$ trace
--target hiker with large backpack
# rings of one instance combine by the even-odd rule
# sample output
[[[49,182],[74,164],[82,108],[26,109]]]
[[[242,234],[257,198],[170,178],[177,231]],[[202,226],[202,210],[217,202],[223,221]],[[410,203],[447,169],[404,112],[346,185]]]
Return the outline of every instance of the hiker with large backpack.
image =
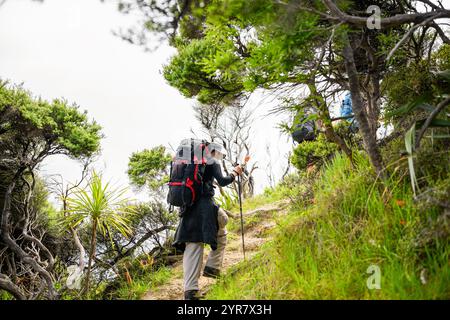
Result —
[[[187,139],[182,142],[172,163],[168,197],[169,204],[180,208],[180,221],[175,234],[173,245],[178,249],[183,251],[184,295],[186,300],[199,300],[199,290],[198,281],[200,276],[203,259],[204,244],[209,244],[212,250],[208,258],[203,274],[205,276],[215,277],[219,274],[226,242],[226,234],[225,227],[227,220],[226,215],[214,201],[214,179],[221,186],[226,186],[232,183],[242,172],[241,166],[236,166],[231,174],[227,176],[223,176],[219,160],[225,157],[223,147],[217,143],[209,143],[203,140]]]

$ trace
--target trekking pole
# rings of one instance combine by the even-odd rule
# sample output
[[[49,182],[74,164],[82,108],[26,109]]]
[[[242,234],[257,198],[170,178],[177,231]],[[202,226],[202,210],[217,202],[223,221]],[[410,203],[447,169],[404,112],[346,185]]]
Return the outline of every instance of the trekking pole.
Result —
[[[244,260],[246,259],[245,250],[244,231],[243,208],[242,210],[242,197],[241,195],[242,191],[241,178],[239,174],[238,177],[238,194],[240,211],[241,225],[242,246],[243,252]],[[245,166],[249,160],[250,158],[248,155],[245,157],[244,164],[241,165],[241,167],[244,171]]]

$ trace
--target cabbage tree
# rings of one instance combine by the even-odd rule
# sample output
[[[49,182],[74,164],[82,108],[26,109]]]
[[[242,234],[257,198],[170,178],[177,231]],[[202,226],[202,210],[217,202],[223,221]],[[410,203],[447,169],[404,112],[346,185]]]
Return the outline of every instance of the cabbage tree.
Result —
[[[126,188],[120,189],[115,189],[111,187],[110,183],[104,183],[101,176],[94,172],[85,189],[79,188],[67,202],[69,215],[63,218],[67,227],[75,228],[82,224],[89,224],[91,231],[90,249],[89,253],[88,268],[86,276],[84,292],[87,294],[89,292],[92,263],[95,257],[98,231],[106,237],[112,234],[113,230],[126,236],[130,236],[131,232],[129,215],[135,211],[130,203],[130,199],[125,196]]]

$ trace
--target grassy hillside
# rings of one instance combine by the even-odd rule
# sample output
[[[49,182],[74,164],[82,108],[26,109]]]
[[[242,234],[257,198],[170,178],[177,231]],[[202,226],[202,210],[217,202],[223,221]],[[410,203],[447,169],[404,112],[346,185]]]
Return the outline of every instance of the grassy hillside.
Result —
[[[356,154],[354,168],[346,157],[338,155],[318,173],[301,173],[288,179],[274,190],[265,192],[267,198],[289,197],[293,202],[290,213],[279,221],[274,240],[266,244],[255,258],[237,265],[208,292],[207,299],[450,299],[449,232],[449,212],[427,199],[413,200],[411,188],[404,170],[396,168],[385,182],[376,179],[366,157]],[[450,192],[450,179],[447,172],[433,179],[433,197],[448,199]],[[378,266],[381,272],[381,289],[368,290],[367,281],[371,274],[367,273],[369,266]]]

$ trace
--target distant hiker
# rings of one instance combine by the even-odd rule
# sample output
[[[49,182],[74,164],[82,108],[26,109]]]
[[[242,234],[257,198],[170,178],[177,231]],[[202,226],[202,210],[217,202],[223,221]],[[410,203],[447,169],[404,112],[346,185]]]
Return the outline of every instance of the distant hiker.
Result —
[[[345,118],[347,118],[343,120],[349,122],[351,131],[356,132],[358,129],[358,124],[354,118],[353,116],[352,103],[351,94],[349,91],[345,96],[340,108],[340,117]]]
[[[199,288],[198,281],[200,276],[203,259],[204,244],[209,244],[212,250],[209,255],[203,274],[205,276],[216,277],[220,274],[226,242],[226,232],[227,214],[213,201],[214,191],[214,178],[220,186],[226,186],[232,183],[242,172],[241,166],[236,166],[231,174],[223,177],[219,161],[225,157],[223,148],[220,144],[188,139],[182,143],[177,152],[176,159],[172,165],[168,199],[169,203],[180,207],[180,221],[176,231],[173,245],[180,250],[183,250],[184,296],[185,300],[199,300]]]
[[[296,116],[299,117],[298,122],[295,126],[292,135],[293,140],[299,144],[308,141],[314,141],[316,138],[316,125],[314,120],[308,119],[312,115],[317,113],[315,109],[311,108],[306,108],[305,112]]]

